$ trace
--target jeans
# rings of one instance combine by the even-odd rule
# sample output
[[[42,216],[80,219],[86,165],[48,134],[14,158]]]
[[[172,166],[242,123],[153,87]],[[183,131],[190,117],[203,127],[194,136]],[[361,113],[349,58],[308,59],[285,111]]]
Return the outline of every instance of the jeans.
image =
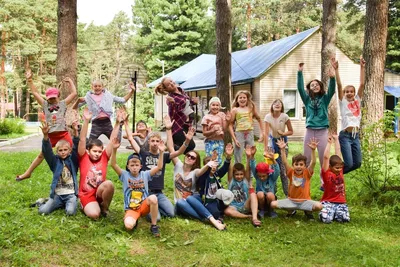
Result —
[[[217,219],[222,218],[224,214],[224,211],[225,207],[222,201],[221,201],[217,199],[208,203],[204,203],[206,204],[204,205],[214,218]]]
[[[277,142],[280,138],[275,138],[271,137],[274,152],[279,154],[279,156],[276,160],[280,168],[280,177],[282,184],[282,188],[284,193],[287,198],[288,194],[288,178],[286,175],[286,169],[285,165],[282,160],[281,153],[281,151],[278,145],[277,146]],[[286,158],[288,155],[288,140],[287,136],[282,136],[281,138],[285,141],[283,142],[287,143],[287,147],[285,148]],[[275,195],[277,190],[275,183]]]
[[[49,214],[55,210],[58,209],[65,207],[66,215],[74,215],[76,214],[77,206],[77,198],[75,194],[59,195],[55,194],[53,199],[51,198],[43,205],[39,207],[39,214]]]
[[[175,209],[173,205],[167,197],[162,193],[151,193],[150,191],[150,195],[156,195],[158,202],[158,210],[157,221],[160,221],[161,217],[162,216],[171,218],[175,216]],[[151,221],[151,217],[150,212],[146,217],[148,221]]]
[[[206,219],[208,219],[212,216],[210,212],[206,209],[202,203],[199,195],[192,195],[185,199],[179,199],[176,203],[176,213],[179,214],[184,215],[198,219],[202,221]]]
[[[342,130],[339,134],[339,141],[341,149],[341,151],[344,163],[344,167],[343,172],[344,174],[359,168],[361,165],[362,157],[359,137],[359,133],[355,133],[353,137],[351,132],[343,131]]]

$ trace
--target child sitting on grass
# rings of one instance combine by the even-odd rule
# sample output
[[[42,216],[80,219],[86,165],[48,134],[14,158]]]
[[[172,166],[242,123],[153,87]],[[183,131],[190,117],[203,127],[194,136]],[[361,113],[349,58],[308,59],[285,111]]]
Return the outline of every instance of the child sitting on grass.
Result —
[[[293,216],[296,212],[296,210],[303,210],[307,219],[314,220],[312,211],[318,211],[322,209],[322,204],[319,202],[311,200],[310,193],[310,186],[311,178],[314,172],[315,162],[316,164],[315,150],[318,145],[316,138],[311,138],[308,145],[312,152],[311,155],[311,160],[308,168],[306,165],[307,159],[304,155],[300,154],[293,156],[292,161],[292,166],[290,166],[287,160],[285,152],[286,144],[281,138],[277,143],[281,151],[282,160],[286,168],[289,181],[289,189],[288,198],[283,200],[273,201],[271,204],[271,208],[279,208],[288,210],[287,218]]]
[[[116,153],[120,145],[121,144],[117,137],[112,140],[113,144],[113,152],[111,162],[112,167],[119,177],[120,181],[123,183],[124,205],[125,212],[124,223],[126,229],[131,230],[137,226],[138,220],[141,217],[146,216],[149,212],[151,216],[151,225],[150,230],[154,237],[160,237],[159,226],[157,226],[158,206],[157,195],[149,195],[148,184],[149,180],[158,172],[162,170],[164,163],[163,159],[165,150],[166,148],[162,139],[158,144],[158,151],[160,151],[157,166],[152,167],[151,170],[141,171],[142,167],[140,156],[136,153],[131,154],[127,159],[126,170],[122,170],[117,164]]]
[[[59,140],[56,145],[56,156],[53,152],[49,137],[50,125],[44,120],[41,128],[43,133],[42,152],[47,163],[53,173],[53,176],[49,200],[44,204],[39,207],[39,214],[51,214],[55,209],[65,208],[66,215],[75,215],[76,213],[78,189],[77,175],[78,165],[77,146],[79,141],[77,123],[73,123],[74,135],[74,148],[72,149],[69,142],[63,139]]]
[[[228,176],[228,181],[229,189],[234,195],[234,199],[231,203],[229,207],[225,209],[225,215],[230,216],[236,218],[252,218],[252,223],[254,227],[261,227],[261,221],[257,219],[258,203],[256,194],[252,184],[250,173],[250,159],[252,151],[252,146],[247,145],[245,150],[247,159],[247,164],[246,169],[242,163],[235,163],[229,171]]]
[[[324,223],[331,223],[332,221],[345,222],[350,222],[350,217],[348,207],[346,201],[344,178],[343,171],[344,173],[344,163],[340,156],[340,147],[339,140],[337,135],[333,135],[328,138],[328,143],[325,150],[322,168],[322,176],[324,183],[324,187],[325,189],[321,201],[323,207],[319,214],[320,220]],[[335,155],[330,156],[330,151],[332,143],[334,143],[335,149]]]
[[[276,212],[272,209],[270,207],[271,202],[275,200],[275,194],[276,182],[280,171],[279,166],[276,161],[274,157],[274,152],[273,148],[267,148],[264,154],[266,158],[270,159],[274,163],[270,165],[264,162],[261,162],[256,165],[256,160],[255,162],[254,156],[256,153],[256,147],[254,146],[251,150],[250,163],[250,167],[253,174],[256,180],[256,189],[258,202],[259,212],[258,214],[260,218],[264,218],[265,211],[267,211],[269,217],[276,218],[277,216]]]

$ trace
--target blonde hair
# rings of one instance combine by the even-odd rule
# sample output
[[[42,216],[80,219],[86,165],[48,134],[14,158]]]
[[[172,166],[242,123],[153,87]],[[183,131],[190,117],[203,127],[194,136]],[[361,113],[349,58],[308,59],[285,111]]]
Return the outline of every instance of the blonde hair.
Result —
[[[71,146],[69,142],[64,139],[62,139],[58,141],[55,146],[56,150],[60,149],[58,148],[64,146],[68,146],[70,150],[71,148]]]
[[[249,91],[245,90],[241,90],[236,93],[234,100],[232,104],[232,109],[235,108],[239,107],[238,98],[240,94],[245,94],[247,97],[247,106],[251,111],[253,118],[260,120],[260,117],[257,111],[256,110],[255,104],[252,100],[252,95]]]
[[[154,93],[157,95],[165,95],[169,94],[164,90],[166,89],[164,83],[164,82],[167,78],[170,79],[169,77],[163,77],[161,81],[154,89]]]
[[[161,136],[159,132],[152,132],[148,134],[148,140],[149,140],[154,137],[159,139],[162,140]]]
[[[103,82],[101,80],[95,79],[97,80],[93,80],[91,84],[93,86],[95,84],[99,84],[103,86],[104,86]]]

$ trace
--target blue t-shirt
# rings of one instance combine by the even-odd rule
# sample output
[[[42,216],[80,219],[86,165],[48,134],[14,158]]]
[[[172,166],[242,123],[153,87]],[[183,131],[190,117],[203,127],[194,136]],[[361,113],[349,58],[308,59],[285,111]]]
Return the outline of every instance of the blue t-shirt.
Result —
[[[249,196],[249,186],[247,180],[238,181],[234,179],[233,178],[229,185],[229,190],[233,193],[234,197],[234,198],[230,205],[236,207],[239,211],[243,209],[246,202]]]
[[[139,208],[144,200],[148,197],[148,182],[150,178],[150,171],[140,171],[138,177],[133,177],[131,173],[125,170],[124,169],[119,177],[120,181],[123,183],[124,205],[124,210],[135,210]]]
[[[264,181],[261,181],[258,176],[256,172],[256,162],[253,158],[250,162],[250,167],[254,177],[255,177],[256,181],[256,192],[262,192],[266,193],[270,192],[274,194],[275,194],[275,188],[277,179],[280,172],[280,170],[279,165],[275,163],[275,164],[270,165],[274,172],[270,174],[269,174],[268,178]]]

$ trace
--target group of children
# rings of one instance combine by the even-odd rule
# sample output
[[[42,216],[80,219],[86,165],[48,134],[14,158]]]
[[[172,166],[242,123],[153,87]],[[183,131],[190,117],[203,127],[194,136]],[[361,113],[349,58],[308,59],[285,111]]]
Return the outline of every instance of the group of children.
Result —
[[[335,221],[346,222],[350,220],[345,194],[344,174],[361,166],[361,157],[359,137],[360,105],[363,90],[365,61],[361,59],[361,82],[357,95],[353,86],[346,86],[343,91],[339,75],[339,63],[333,59],[328,90],[326,94],[322,81],[314,80],[308,83],[305,91],[303,77],[303,63],[299,64],[297,88],[306,109],[306,132],[304,140],[304,153],[293,156],[291,166],[288,161],[288,137],[294,133],[289,117],[284,112],[283,102],[278,99],[272,103],[270,113],[265,116],[264,126],[248,91],[238,91],[233,102],[231,112],[223,113],[219,97],[212,97],[209,103],[209,112],[202,120],[206,156],[202,168],[199,152],[187,148],[193,143],[194,128],[188,128],[183,133],[181,145],[177,146],[173,139],[173,128],[178,123],[167,115],[164,119],[167,135],[165,144],[159,133],[150,131],[144,121],[138,122],[136,134],[131,132],[127,112],[122,108],[116,112],[116,121],[113,128],[111,121],[113,102],[124,103],[130,98],[135,88],[131,84],[131,91],[124,97],[115,97],[97,81],[93,82],[91,91],[77,101],[75,108],[79,103],[88,105],[83,114],[83,124],[79,134],[78,121],[72,124],[73,139],[69,134],[65,120],[66,106],[77,94],[71,78],[64,79],[70,86],[72,93],[61,102],[58,89],[49,87],[46,92],[46,99],[42,98],[33,84],[31,72],[26,76],[34,97],[43,108],[45,118],[42,123],[43,141],[41,153],[24,174],[16,176],[18,181],[29,178],[33,170],[44,158],[53,173],[49,200],[39,206],[39,213],[48,214],[59,208],[65,208],[67,215],[75,215],[77,208],[77,197],[79,197],[83,212],[92,219],[98,219],[101,215],[107,216],[114,193],[114,184],[106,178],[108,161],[111,157],[111,165],[122,183],[124,199],[124,224],[127,231],[136,228],[140,217],[147,216],[151,223],[150,230],[154,236],[161,236],[157,222],[162,217],[187,216],[211,223],[218,230],[225,230],[224,215],[236,218],[249,218],[255,227],[259,227],[264,216],[277,217],[276,209],[285,209],[289,218],[302,209],[308,219],[313,219],[312,211],[319,211],[319,219],[326,224]],[[342,129],[339,134],[329,133],[328,105],[335,92],[335,75],[337,84],[342,121]],[[316,162],[315,149],[318,149],[321,168],[321,187],[324,191],[321,202],[310,200],[310,182]],[[125,169],[117,165],[117,151],[121,143],[121,131],[123,126],[134,153],[127,158]],[[165,166],[173,161],[174,206],[164,193]],[[253,119],[257,119],[260,129],[260,142],[264,141],[264,162],[255,162],[256,148],[254,144]],[[277,177],[280,175],[285,199],[276,200]],[[176,86],[171,85],[171,79],[164,79],[162,88],[171,88],[171,94],[175,94]],[[224,134],[228,128],[234,144],[224,144]],[[106,147],[97,137],[104,133],[110,140]],[[228,189],[224,189],[221,180],[227,174]],[[91,121],[92,127],[89,139],[87,139],[88,127]],[[332,144],[335,148],[335,155],[329,156]],[[243,150],[246,156],[246,165],[242,164]],[[167,105],[176,105],[175,101],[169,100]],[[79,186],[77,179],[78,167],[80,171]],[[183,162],[178,157],[185,154]],[[254,189],[252,177],[256,180]],[[51,147],[56,147],[55,155]]]

